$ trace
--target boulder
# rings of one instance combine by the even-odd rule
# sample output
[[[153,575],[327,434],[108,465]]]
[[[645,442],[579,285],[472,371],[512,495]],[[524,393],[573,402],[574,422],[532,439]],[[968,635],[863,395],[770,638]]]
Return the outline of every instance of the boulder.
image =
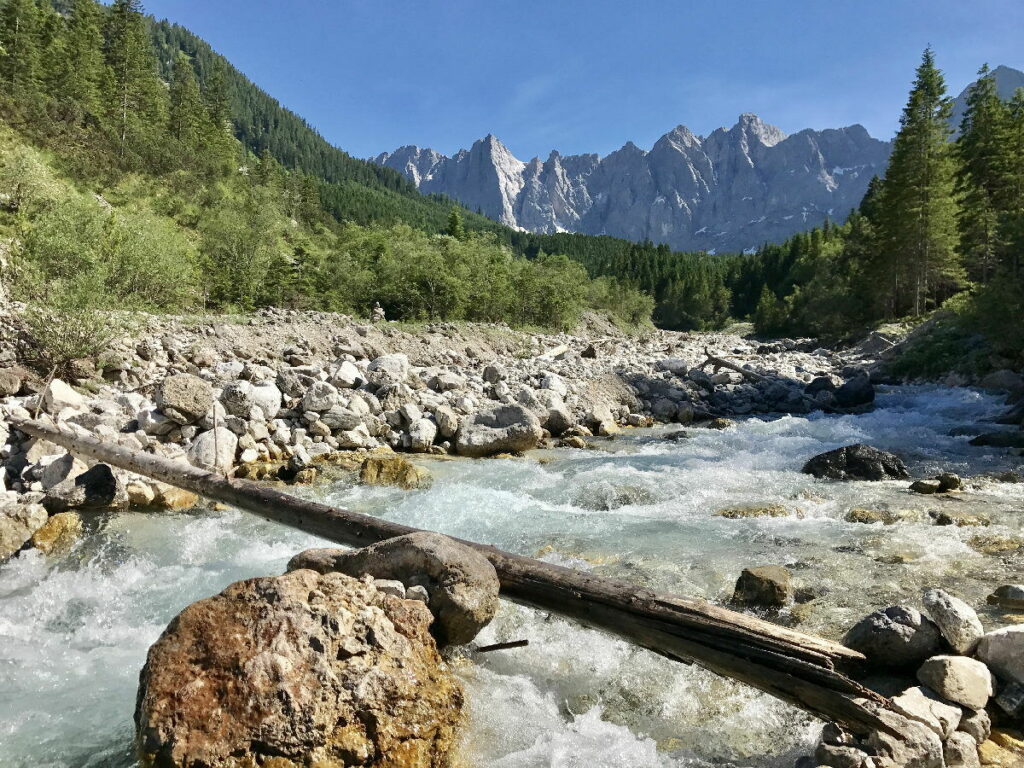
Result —
[[[192,465],[206,470],[225,474],[229,472],[233,465],[238,441],[238,437],[231,431],[224,427],[217,427],[202,433],[197,436],[187,451],[187,459]]]
[[[331,431],[346,430],[352,430],[363,424],[362,418],[351,410],[339,405],[334,405],[327,411],[321,414],[320,419]]]
[[[981,447],[1012,448],[1024,448],[1024,433],[1019,430],[1003,431],[986,433],[976,436],[969,441],[969,445]]]
[[[46,554],[70,547],[81,534],[83,528],[81,519],[76,512],[60,512],[50,517],[43,526],[36,530],[31,539],[32,546]]]
[[[428,590],[430,610],[437,619],[432,631],[441,643],[455,645],[468,644],[492,619],[498,607],[499,581],[491,563],[479,552],[443,535],[429,532],[418,532],[383,541],[358,550],[320,549],[307,550],[295,556],[288,564],[288,570],[309,569],[324,573],[336,571],[354,576],[368,575],[379,579],[396,579],[407,585],[419,584]]]
[[[863,444],[854,444],[820,454],[809,460],[801,471],[819,478],[839,480],[861,480],[878,481],[890,478],[897,479],[907,479],[910,475],[903,461],[897,456]]]
[[[371,456],[364,460],[360,469],[360,482],[367,485],[384,486],[396,486],[407,490],[428,487],[432,484],[432,478],[428,470],[418,466],[400,456]]]
[[[459,418],[455,411],[449,406],[441,405],[434,409],[434,415],[439,433],[443,439],[449,439],[455,436],[457,432],[459,424]]]
[[[428,451],[431,447],[437,435],[437,425],[429,419],[425,418],[420,418],[410,425],[409,430],[409,450],[420,453]]]
[[[31,539],[32,535],[46,523],[48,519],[47,511],[42,505],[33,503],[26,504],[16,503],[0,506],[0,563],[16,553]]]
[[[853,408],[867,405],[873,402],[875,397],[874,388],[866,372],[845,382],[834,393],[834,404],[841,408]]]
[[[733,601],[740,604],[763,607],[782,607],[792,601],[793,593],[789,571],[781,566],[770,565],[744,569],[736,583],[733,597]]]
[[[896,711],[929,727],[944,741],[958,728],[963,713],[959,707],[943,702],[928,689],[919,686],[910,688],[890,699]]]
[[[943,755],[945,763],[945,768],[980,768],[981,765],[977,745],[973,739],[966,733],[958,731],[950,735],[949,739],[943,744]]]
[[[542,426],[553,436],[558,437],[575,425],[575,420],[566,406],[562,405],[557,405],[547,409]]]
[[[432,617],[423,605],[384,594],[372,585],[341,574],[298,570],[281,576],[236,582],[217,596],[194,603],[176,617],[149,651],[141,676],[135,716],[137,748],[142,765],[187,768],[214,766],[395,766],[429,768],[445,765],[457,733],[463,701],[460,685],[440,658],[428,630]]]
[[[843,640],[845,645],[864,654],[872,664],[882,667],[895,668],[918,667],[926,659],[937,654],[941,646],[941,637],[937,626],[915,609],[904,606],[893,606],[869,614],[848,631]]]
[[[74,478],[86,471],[88,467],[84,462],[70,454],[64,454],[45,466],[40,476],[40,481],[45,491],[66,480]]]
[[[941,738],[933,729],[914,718],[884,709],[878,709],[875,714],[889,727],[885,730],[872,731],[865,740],[868,751],[872,754],[887,758],[891,762],[885,763],[876,760],[876,765],[883,765],[887,768],[944,768],[943,747]],[[859,700],[863,705],[870,706],[870,702]]]
[[[979,661],[965,656],[939,655],[926,660],[918,670],[917,679],[944,699],[972,710],[983,710],[993,693],[992,675],[986,665]]]
[[[1024,683],[1024,626],[1019,625],[1000,628],[983,635],[977,646],[976,657],[984,662],[1002,681]]]
[[[83,406],[86,398],[61,379],[55,378],[50,383],[42,394],[41,405],[46,412],[54,415],[66,408],[78,409]]]
[[[213,406],[213,397],[211,385],[208,381],[189,374],[175,374],[164,377],[156,394],[156,403],[161,412],[170,420],[183,425],[194,423],[207,414]]]
[[[398,353],[383,355],[371,361],[366,368],[371,381],[377,384],[396,384],[404,382],[408,376],[410,368],[409,360],[406,354]]]
[[[992,727],[991,718],[985,710],[978,710],[976,711],[965,711],[962,718],[958,730],[969,734],[976,744],[980,744],[988,739]]]
[[[19,368],[13,367],[0,368],[0,398],[17,395],[21,391],[23,379]]]
[[[51,514],[72,509],[126,508],[129,502],[126,489],[108,465],[100,463],[74,478],[70,478],[54,486],[47,491],[42,503]]]
[[[1019,584],[1015,585],[1003,585],[999,587],[991,594],[987,598],[987,604],[994,605],[1012,611],[1024,611],[1024,585]]]
[[[315,381],[303,395],[301,406],[302,410],[322,413],[328,411],[339,402],[338,390],[329,383],[322,381]]]
[[[334,386],[340,389],[353,389],[357,388],[363,384],[365,380],[364,376],[354,364],[348,361],[341,361],[333,371],[329,382]]]
[[[462,419],[455,440],[456,453],[464,456],[479,457],[502,453],[518,452],[534,448],[541,437],[541,428],[538,418],[524,407],[517,405],[504,405],[487,411],[481,411]]]
[[[908,489],[918,494],[929,495],[940,493],[942,490],[941,482],[936,479],[922,479],[913,482]]]
[[[979,385],[984,388],[988,389],[1008,392],[1012,395],[1017,395],[1024,394],[1024,377],[1008,369],[1001,369],[988,374],[979,381]]]
[[[983,634],[983,628],[976,612],[968,604],[940,589],[931,589],[924,593],[923,600],[927,613],[939,628],[940,633],[953,649],[961,654],[971,654]]]

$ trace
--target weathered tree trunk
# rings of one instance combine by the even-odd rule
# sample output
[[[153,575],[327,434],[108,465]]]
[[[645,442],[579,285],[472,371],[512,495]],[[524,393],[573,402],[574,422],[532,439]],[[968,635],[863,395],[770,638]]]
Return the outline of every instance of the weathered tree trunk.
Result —
[[[696,663],[722,675],[747,683],[825,719],[837,721],[857,733],[890,729],[876,714],[880,708],[890,708],[888,700],[862,687],[839,670],[864,660],[861,654],[836,643],[794,631],[696,599],[662,595],[631,584],[557,566],[468,541],[462,541],[485,555],[496,568],[504,597],[529,606],[556,613],[619,636],[674,660]],[[346,545],[358,547],[418,530],[407,526],[305,500],[250,481],[231,479],[163,458],[104,443],[93,436],[31,420],[15,420],[14,426],[27,434],[53,442],[71,451],[235,506],[261,516]]]

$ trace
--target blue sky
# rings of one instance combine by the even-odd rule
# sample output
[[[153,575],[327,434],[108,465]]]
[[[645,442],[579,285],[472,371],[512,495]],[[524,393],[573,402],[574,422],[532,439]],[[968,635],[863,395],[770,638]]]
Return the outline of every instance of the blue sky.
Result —
[[[892,136],[923,47],[932,44],[953,96],[969,83],[982,62],[1024,68],[1024,2],[1018,0],[689,0],[666,1],[479,0],[147,0],[147,12],[185,25],[208,41],[256,83],[315,126],[326,138],[356,156],[365,157],[406,144],[430,146],[448,154],[492,132],[522,160],[551,151],[608,153],[630,140],[645,148],[680,122],[700,135],[733,123],[741,112],[753,112],[788,132],[861,123],[876,137]]]

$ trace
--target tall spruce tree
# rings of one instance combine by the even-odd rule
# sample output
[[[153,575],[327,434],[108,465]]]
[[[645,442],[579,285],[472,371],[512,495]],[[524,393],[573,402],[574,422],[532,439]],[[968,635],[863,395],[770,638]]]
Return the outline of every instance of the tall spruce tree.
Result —
[[[196,150],[206,131],[207,116],[195,75],[192,64],[184,53],[179,53],[173,71],[169,92],[169,127],[171,135],[178,141],[185,152],[190,153]]]
[[[955,164],[948,122],[953,104],[947,96],[943,75],[935,64],[933,50],[926,48],[895,137],[883,191],[880,216],[881,254],[875,265],[875,278],[884,283],[883,297],[890,313],[900,315],[910,312],[918,316],[926,309],[929,299],[940,299],[954,289],[963,277],[957,252],[956,205],[954,190]]]
[[[1019,88],[1007,107],[1006,154],[1005,177],[1002,189],[1003,197],[1001,205],[999,228],[1002,247],[1001,263],[1010,275],[1020,278],[1024,256],[1024,88]]]
[[[41,95],[40,70],[40,14],[34,0],[7,0],[0,11],[0,80],[8,98],[16,109],[23,112],[34,106]]]
[[[154,134],[163,128],[166,105],[166,94],[157,74],[157,67],[139,0],[115,0],[110,9],[105,30],[105,56],[109,74],[107,93],[108,116],[122,159],[129,153],[143,154],[154,148]]]
[[[1000,211],[1005,199],[1005,188],[1010,160],[1008,149],[1009,111],[997,92],[995,80],[986,65],[979,70],[979,79],[971,86],[956,148],[959,161],[956,186],[959,197],[958,227],[960,236],[960,249],[971,278],[985,283],[995,274],[1002,249],[999,227]]]
[[[57,82],[52,93],[58,100],[76,109],[81,117],[99,118],[102,109],[101,90],[104,75],[103,38],[101,30],[101,9],[95,0],[72,0],[64,40],[64,56],[58,67]]]

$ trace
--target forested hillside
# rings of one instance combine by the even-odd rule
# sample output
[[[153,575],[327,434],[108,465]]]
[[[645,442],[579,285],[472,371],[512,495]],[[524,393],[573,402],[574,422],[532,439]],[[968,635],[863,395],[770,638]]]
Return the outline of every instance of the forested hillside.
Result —
[[[518,256],[493,233],[471,230],[478,218],[448,203],[423,198],[398,179],[331,149],[301,123],[216,60],[208,61],[205,82],[197,74],[197,61],[180,51],[160,66],[138,0],[118,0],[108,8],[92,0],[67,1],[61,12],[33,0],[8,0],[0,8],[0,235],[3,282],[14,296],[29,303],[40,355],[68,359],[100,350],[111,327],[100,312],[107,309],[246,310],[266,305],[343,311],[365,315],[379,301],[395,320],[464,319],[561,328],[572,326],[586,307],[604,310],[624,324],[646,323],[652,303],[640,293],[611,279],[589,280],[581,265],[562,255]],[[285,153],[287,140],[260,121],[281,119],[297,136],[291,171],[273,155],[272,146]],[[233,95],[261,104],[235,117]],[[238,133],[265,144],[258,156],[234,135]],[[350,193],[355,204],[341,213],[330,207]],[[306,163],[334,181],[301,170]]]

